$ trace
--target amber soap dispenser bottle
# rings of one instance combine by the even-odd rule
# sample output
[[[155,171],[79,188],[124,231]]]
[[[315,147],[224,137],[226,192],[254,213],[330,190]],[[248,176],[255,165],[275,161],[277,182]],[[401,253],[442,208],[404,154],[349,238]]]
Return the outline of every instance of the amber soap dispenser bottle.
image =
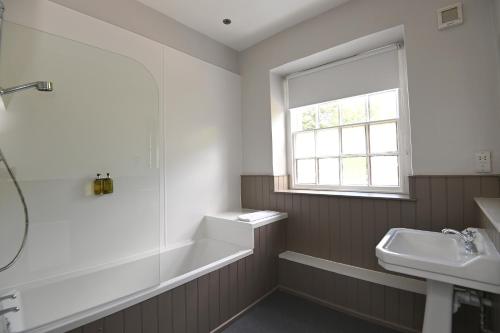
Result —
[[[110,173],[107,173],[107,177],[103,180],[103,193],[105,194],[109,194],[113,193],[113,181],[110,177]]]
[[[101,173],[100,175],[98,172],[97,177],[94,181],[94,194],[97,195],[102,195],[103,193],[103,180],[101,177]]]

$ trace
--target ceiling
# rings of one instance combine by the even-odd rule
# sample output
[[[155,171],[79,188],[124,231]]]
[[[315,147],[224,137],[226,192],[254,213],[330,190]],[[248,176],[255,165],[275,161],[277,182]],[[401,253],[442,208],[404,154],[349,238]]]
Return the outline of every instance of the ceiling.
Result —
[[[211,0],[137,0],[140,2],[236,50],[241,51],[277,33],[298,23],[318,15],[349,0]],[[222,24],[223,18],[230,18],[233,23],[228,26]]]

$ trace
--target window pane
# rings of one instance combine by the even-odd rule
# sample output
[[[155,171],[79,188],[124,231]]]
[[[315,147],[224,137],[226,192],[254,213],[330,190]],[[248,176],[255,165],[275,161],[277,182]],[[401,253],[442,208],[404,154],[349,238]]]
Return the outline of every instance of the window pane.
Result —
[[[314,104],[313,106],[309,106],[293,109],[291,111],[291,122],[292,132],[314,129],[316,128],[316,112],[317,108]]]
[[[339,158],[329,158],[327,159],[318,159],[319,167],[319,185],[339,185]]]
[[[294,157],[296,158],[315,157],[315,144],[314,131],[310,131],[306,132],[297,133],[295,136]]]
[[[398,160],[397,156],[377,156],[371,158],[371,164],[372,186],[399,186]]]
[[[316,133],[316,156],[322,157],[329,156],[338,156],[340,147],[339,146],[339,128],[334,128],[332,129],[328,129],[318,130]]]
[[[370,125],[370,143],[371,153],[378,153],[397,152],[398,148],[397,139],[397,128],[396,123],[386,123],[384,124]]]
[[[398,118],[398,90],[386,92],[370,95],[369,98],[370,120],[373,121]]]
[[[321,128],[325,128],[337,126],[339,125],[339,107],[337,103],[324,103],[319,106],[319,127]]]
[[[297,160],[297,183],[300,184],[315,184],[316,182],[316,174],[315,159],[308,159],[304,160]]]
[[[348,127],[342,129],[342,150],[343,154],[366,154],[366,137],[365,126],[358,126],[356,127]]]
[[[343,185],[368,185],[367,157],[354,157],[350,158],[342,158],[342,181]]]
[[[366,96],[360,96],[358,97],[348,98],[341,101],[341,112],[342,124],[350,124],[363,122],[367,122],[366,107]]]

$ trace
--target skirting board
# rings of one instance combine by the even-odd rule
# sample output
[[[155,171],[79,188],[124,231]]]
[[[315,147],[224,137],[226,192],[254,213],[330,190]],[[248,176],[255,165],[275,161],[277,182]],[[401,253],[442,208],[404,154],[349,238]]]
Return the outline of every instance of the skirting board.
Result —
[[[278,290],[278,287],[274,287],[273,289],[252,303],[244,309],[223,323],[216,328],[211,331],[210,333],[219,333],[221,332],[237,320],[258,303],[262,301],[262,300],[266,298],[277,290]]]
[[[340,263],[303,254],[291,251],[287,251],[280,254],[278,258],[290,261],[335,273],[370,282],[394,288],[425,295],[426,293],[426,285],[425,281],[397,275],[376,271]]]

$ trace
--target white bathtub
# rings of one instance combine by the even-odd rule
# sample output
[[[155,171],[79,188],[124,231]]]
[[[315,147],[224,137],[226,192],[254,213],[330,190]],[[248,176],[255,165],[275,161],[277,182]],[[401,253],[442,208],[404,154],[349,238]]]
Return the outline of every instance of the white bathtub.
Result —
[[[160,253],[145,255],[102,268],[56,278],[16,288],[17,299],[2,302],[2,307],[19,306],[21,311],[9,314],[1,319],[5,327],[5,317],[11,326],[7,332],[64,332],[152,297],[202,276],[251,254],[253,249],[218,240],[205,238],[165,250]],[[152,267],[158,267],[156,274],[150,275]]]
[[[152,251],[82,271],[74,272],[29,284],[17,286],[12,290],[1,290],[0,296],[14,292],[17,299],[0,302],[0,309],[18,305],[21,311],[0,317],[0,333],[34,332],[65,332],[138,303],[193,280],[247,256],[253,253],[254,237],[254,228],[286,218],[287,213],[253,223],[237,222],[237,216],[243,211],[236,211],[206,217],[200,226],[199,239],[170,247],[161,251]],[[10,328],[5,327],[7,320]]]
[[[171,285],[178,282],[182,284],[186,282],[187,277],[191,280],[205,274],[207,270],[215,270],[225,265],[230,261],[234,261],[234,257],[241,257],[241,252],[252,253],[236,245],[221,241],[205,238],[161,253],[161,263],[169,263],[161,265],[160,276],[161,281],[166,281],[163,283]]]

